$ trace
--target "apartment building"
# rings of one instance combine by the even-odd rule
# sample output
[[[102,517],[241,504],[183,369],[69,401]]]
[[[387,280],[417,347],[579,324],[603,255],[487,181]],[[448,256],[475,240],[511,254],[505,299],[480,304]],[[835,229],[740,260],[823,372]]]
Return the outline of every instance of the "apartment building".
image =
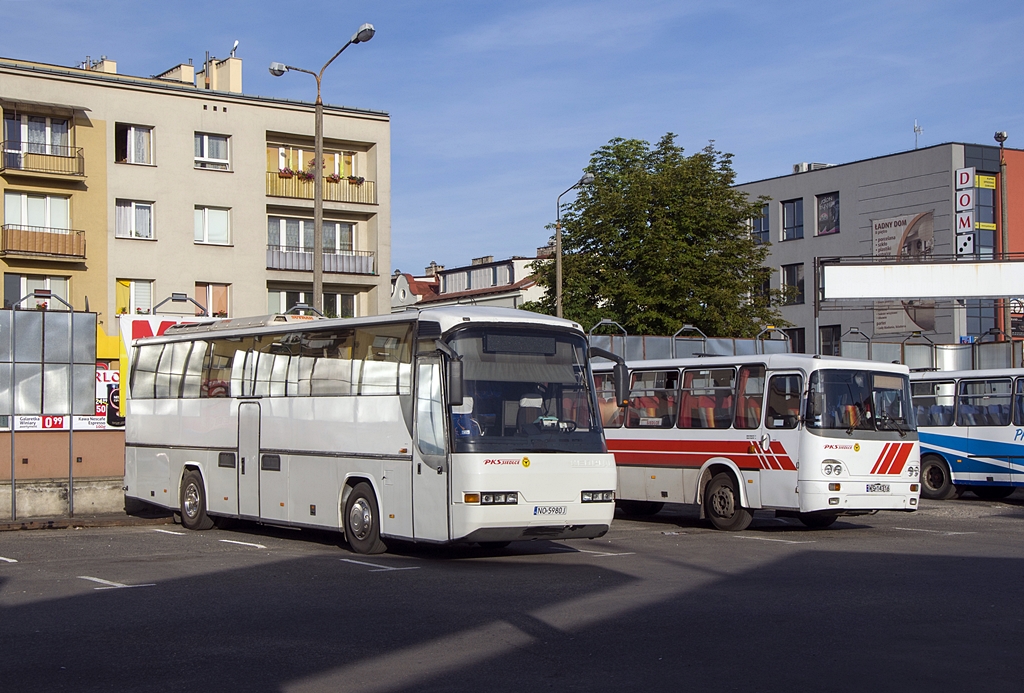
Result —
[[[1019,259],[1024,251],[1024,150],[1006,148],[1007,182],[1000,179],[1000,147],[988,145],[949,143],[841,164],[796,164],[787,175],[736,185],[752,199],[766,197],[761,216],[751,222],[756,241],[772,243],[768,263],[777,270],[772,280],[773,288],[793,287],[793,297],[780,313],[793,326],[787,329],[795,351],[839,355],[843,338],[854,327],[860,332],[850,340],[874,339],[899,342],[917,333],[936,343],[975,341],[988,334],[1024,336],[1024,291],[1019,287],[1006,287],[1014,314],[1012,326],[1004,324],[1000,298],[931,299],[909,296],[863,304],[820,302],[815,312],[815,265],[829,258],[901,258],[908,262],[931,259],[950,262],[993,259],[1001,254],[1001,187],[1007,184],[1009,252]],[[971,174],[966,186],[957,180],[957,171]],[[961,202],[970,198],[970,210]]]
[[[492,255],[471,259],[471,265],[448,269],[434,262],[425,268],[424,276],[416,277],[396,270],[392,277],[391,312],[399,312],[413,306],[424,305],[434,306],[462,304],[517,308],[525,303],[540,300],[545,294],[544,287],[538,285],[533,274],[532,265],[537,259],[548,256],[549,248],[539,248],[537,257],[517,257],[496,261]]]
[[[314,103],[243,94],[241,58],[231,57],[200,66],[184,63],[151,78],[118,74],[116,63],[106,58],[69,67],[0,58],[0,105],[4,125],[0,177],[4,190],[4,215],[0,248],[6,307],[39,288],[48,288],[80,310],[87,308],[99,313],[98,357],[116,358],[117,314],[149,313],[173,293],[187,294],[214,315],[237,316],[281,312],[300,302],[312,303]],[[390,312],[390,124],[387,112],[324,105],[324,309],[333,316],[370,315]]]

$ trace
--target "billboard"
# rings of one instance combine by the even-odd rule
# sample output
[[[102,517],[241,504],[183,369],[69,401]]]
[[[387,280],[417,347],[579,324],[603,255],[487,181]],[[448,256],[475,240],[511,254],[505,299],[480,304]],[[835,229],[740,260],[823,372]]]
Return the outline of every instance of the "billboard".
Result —
[[[934,209],[926,212],[875,220],[871,220],[872,226],[873,255],[877,258],[904,258],[909,261],[933,255],[934,242]],[[906,300],[874,301],[874,335],[905,334],[914,331],[935,331],[935,302],[931,300],[916,300],[909,296]]]

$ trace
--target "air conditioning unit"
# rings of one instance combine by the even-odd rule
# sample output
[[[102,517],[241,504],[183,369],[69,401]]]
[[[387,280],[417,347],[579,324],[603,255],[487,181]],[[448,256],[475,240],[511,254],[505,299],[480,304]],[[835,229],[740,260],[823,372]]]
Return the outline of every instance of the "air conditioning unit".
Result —
[[[833,166],[833,164],[823,163],[814,163],[802,162],[793,165],[793,174],[800,173],[827,168]]]

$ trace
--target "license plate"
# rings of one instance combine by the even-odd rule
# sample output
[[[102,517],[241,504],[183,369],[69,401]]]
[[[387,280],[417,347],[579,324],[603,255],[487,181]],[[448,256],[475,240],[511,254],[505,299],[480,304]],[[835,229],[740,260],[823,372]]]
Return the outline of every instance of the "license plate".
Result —
[[[533,515],[563,515],[567,514],[567,506],[535,506]]]
[[[890,493],[890,484],[874,483],[872,484],[866,484],[866,493]]]

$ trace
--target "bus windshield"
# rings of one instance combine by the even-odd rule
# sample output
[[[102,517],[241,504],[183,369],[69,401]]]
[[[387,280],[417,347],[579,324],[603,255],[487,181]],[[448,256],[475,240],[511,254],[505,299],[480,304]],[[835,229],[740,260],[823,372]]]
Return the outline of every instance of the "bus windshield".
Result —
[[[853,370],[826,369],[815,371],[810,375],[807,405],[806,425],[809,429],[844,430],[851,436],[855,430],[896,431],[902,436],[916,429],[916,424],[910,403],[909,378],[898,374]]]
[[[463,359],[464,403],[452,407],[452,449],[456,452],[486,452],[509,453],[538,452],[605,452],[600,422],[596,417],[585,338],[577,334],[552,330],[488,327],[463,329],[449,340],[450,345]]]

